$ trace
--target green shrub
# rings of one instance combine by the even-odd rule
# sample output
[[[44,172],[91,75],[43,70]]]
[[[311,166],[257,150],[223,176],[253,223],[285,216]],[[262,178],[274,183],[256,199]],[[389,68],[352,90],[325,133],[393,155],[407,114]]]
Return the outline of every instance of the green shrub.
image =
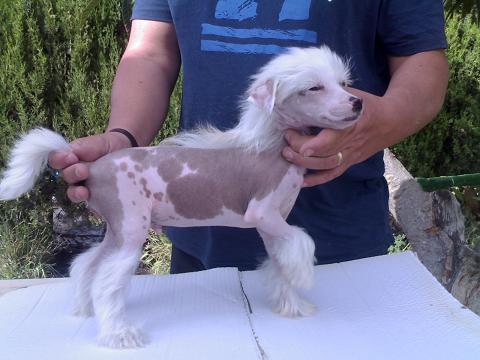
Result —
[[[450,76],[447,95],[443,109],[436,119],[423,130],[394,147],[393,150],[405,166],[416,176],[435,176],[473,173],[480,172],[480,30],[470,17],[462,18],[457,15],[448,20],[446,32],[449,44],[447,53],[450,69]]]
[[[0,2],[0,13],[2,17],[0,24],[0,155],[0,168],[4,168],[11,145],[18,134],[37,126],[52,128],[70,139],[102,132],[106,126],[110,110],[109,106],[111,86],[117,65],[128,40],[132,0],[13,0]],[[33,192],[17,201],[0,202],[0,277],[10,277],[16,270],[18,276],[39,276],[52,275],[50,266],[52,217],[51,191],[40,191],[38,185]],[[168,123],[160,138],[175,131],[178,115],[174,112],[169,117]],[[175,89],[176,99],[172,103],[172,108],[179,110],[179,89]],[[32,256],[28,250],[27,242],[39,256]],[[64,195],[55,190],[57,199],[63,199]]]

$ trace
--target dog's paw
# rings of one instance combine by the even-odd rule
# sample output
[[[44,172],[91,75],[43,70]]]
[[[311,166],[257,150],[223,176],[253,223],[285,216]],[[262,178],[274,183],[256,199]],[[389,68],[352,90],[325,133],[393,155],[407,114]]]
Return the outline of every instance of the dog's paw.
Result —
[[[105,333],[101,334],[98,339],[99,345],[104,346],[109,348],[122,349],[143,347],[148,342],[146,335],[140,330],[136,328],[132,327],[126,327],[121,330],[113,332]]]
[[[283,316],[292,318],[312,316],[316,311],[317,309],[315,305],[297,296],[292,294],[292,295],[275,299],[273,306],[273,310],[277,313]]]
[[[87,303],[89,304],[84,305],[86,304],[79,305],[81,304],[75,304],[74,309],[73,307],[72,315],[77,317],[88,318],[94,316],[94,311],[92,303]]]

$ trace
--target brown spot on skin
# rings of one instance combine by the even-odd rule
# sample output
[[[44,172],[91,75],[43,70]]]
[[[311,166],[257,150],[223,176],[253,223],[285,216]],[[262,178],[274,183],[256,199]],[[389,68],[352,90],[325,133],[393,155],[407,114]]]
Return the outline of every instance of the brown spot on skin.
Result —
[[[142,216],[142,218],[145,222],[147,219],[147,217],[146,216]]]
[[[140,181],[141,185],[143,186],[143,190],[145,193],[147,198],[150,198],[151,194],[151,192],[147,187],[147,180],[145,178],[141,178]]]
[[[146,230],[147,229],[145,225],[144,226],[143,224],[142,229]]]
[[[212,178],[206,177],[200,177],[195,174],[191,174],[174,180],[168,184],[167,191],[177,213],[187,218],[193,218],[202,220],[212,218],[220,214],[223,204],[222,199],[218,196],[211,196],[215,191],[215,184]],[[194,194],[191,190],[195,190]]]
[[[132,178],[131,179],[135,178],[135,174],[132,172],[128,172],[127,174],[128,178]]]
[[[120,170],[123,171],[127,171],[128,167],[126,163],[124,162],[123,161],[120,165]]]
[[[143,166],[136,164],[134,167],[134,169],[138,172],[143,172]]]
[[[161,161],[158,165],[157,172],[162,178],[165,182],[169,182],[177,178],[181,175],[183,167],[181,162],[180,162],[173,157],[171,157]]]
[[[159,201],[160,202],[161,202],[163,198],[163,194],[162,192],[158,192],[153,194],[155,200]]]
[[[136,203],[135,201],[134,201],[132,201],[132,205],[134,205],[135,207]]]
[[[135,162],[140,163],[144,162],[145,158],[149,155],[149,151],[147,149],[143,148],[131,148],[131,150],[129,153],[131,159]]]

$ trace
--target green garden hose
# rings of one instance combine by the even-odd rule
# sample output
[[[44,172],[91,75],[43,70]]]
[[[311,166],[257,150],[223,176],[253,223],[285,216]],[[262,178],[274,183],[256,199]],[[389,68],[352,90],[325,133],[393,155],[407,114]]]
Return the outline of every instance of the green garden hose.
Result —
[[[427,178],[420,177],[416,178],[417,181],[420,185],[424,191],[429,192],[441,189],[444,189],[455,186],[480,186],[480,173],[476,173],[472,174],[469,174],[453,176],[446,176]]]

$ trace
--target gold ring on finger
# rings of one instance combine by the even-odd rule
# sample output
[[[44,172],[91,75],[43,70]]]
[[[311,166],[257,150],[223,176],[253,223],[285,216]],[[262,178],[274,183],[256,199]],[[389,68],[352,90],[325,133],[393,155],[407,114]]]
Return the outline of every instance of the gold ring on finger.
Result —
[[[343,160],[343,155],[341,151],[340,150],[337,154],[338,163],[337,166],[340,166],[342,164]]]

